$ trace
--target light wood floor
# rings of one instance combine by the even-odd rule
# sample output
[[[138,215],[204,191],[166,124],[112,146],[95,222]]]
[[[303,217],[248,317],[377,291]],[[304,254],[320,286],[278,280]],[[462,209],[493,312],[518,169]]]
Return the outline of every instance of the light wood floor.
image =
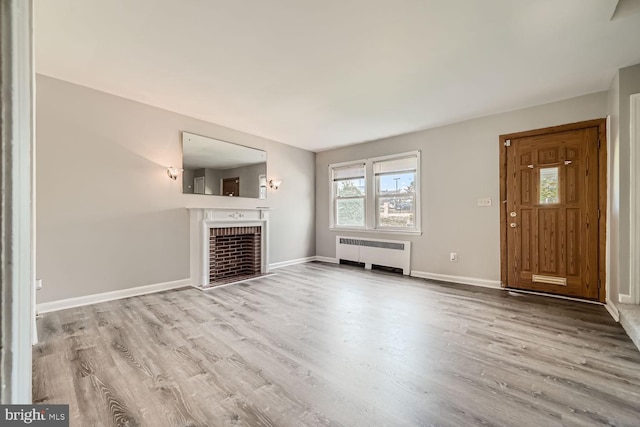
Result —
[[[454,425],[556,426],[561,425],[640,425],[640,352],[601,306],[457,285],[446,285],[379,272],[368,272],[352,267],[312,263],[279,269],[277,275],[203,292],[188,288],[45,314],[38,324],[41,341],[34,349],[34,403],[70,403],[71,426],[276,426],[331,425],[353,426]]]

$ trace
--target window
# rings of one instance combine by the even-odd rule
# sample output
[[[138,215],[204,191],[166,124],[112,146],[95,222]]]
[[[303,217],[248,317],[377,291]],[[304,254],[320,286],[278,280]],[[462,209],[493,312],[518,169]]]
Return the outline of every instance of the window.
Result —
[[[559,167],[552,167],[550,168],[541,168],[539,176],[540,182],[539,188],[540,188],[539,200],[541,204],[552,204],[559,203],[559,190],[558,179]]]
[[[417,156],[378,161],[372,164],[375,176],[376,220],[376,228],[399,229],[415,229],[416,197]]]
[[[419,177],[420,153],[414,152],[376,158],[347,163],[329,165],[332,198],[331,211],[331,228],[377,231],[420,233]]]
[[[365,164],[356,164],[352,165],[333,169],[332,177],[334,200],[334,208],[333,210],[335,214],[334,223],[337,227],[365,227],[365,207],[366,197],[365,174]]]
[[[266,174],[261,174],[258,176],[259,186],[259,198],[262,199],[266,199],[267,193],[267,183]]]

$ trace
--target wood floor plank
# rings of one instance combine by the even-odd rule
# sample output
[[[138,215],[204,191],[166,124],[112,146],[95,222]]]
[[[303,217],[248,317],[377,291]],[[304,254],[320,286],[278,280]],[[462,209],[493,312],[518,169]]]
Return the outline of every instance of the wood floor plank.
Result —
[[[41,403],[70,403],[71,426],[256,426],[493,425],[497,426],[640,425],[640,353],[602,306],[417,279],[383,272],[370,272],[347,266],[310,263],[278,269],[278,274],[243,283],[204,291],[186,288],[45,314],[39,319],[40,343],[34,347],[34,401]]]

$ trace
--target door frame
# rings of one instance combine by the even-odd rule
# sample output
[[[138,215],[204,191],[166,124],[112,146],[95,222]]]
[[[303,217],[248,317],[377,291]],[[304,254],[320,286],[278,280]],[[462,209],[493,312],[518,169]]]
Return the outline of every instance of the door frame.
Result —
[[[194,180],[194,184],[193,188],[194,194],[206,194],[205,177],[203,176],[199,176],[201,177],[195,177]],[[198,183],[202,183],[202,193],[200,193],[196,192],[196,186],[197,186],[200,184]]]
[[[640,93],[630,95],[630,155],[631,159],[630,172],[630,259],[630,285],[629,292],[630,304],[640,304],[640,222],[638,218],[640,215],[640,185],[637,184],[637,180],[640,179],[640,150],[638,147],[640,143]],[[622,299],[620,294],[619,299]]]
[[[35,315],[35,149],[34,128],[35,106],[34,99],[35,75],[33,65],[33,6],[31,0],[0,0],[0,100],[3,107],[0,112],[0,148],[3,157],[0,167],[0,224],[0,404],[32,404],[32,356],[33,330]]]
[[[500,214],[501,287],[506,288],[508,268],[507,235],[508,231],[507,198],[507,147],[504,143],[508,140],[557,133],[594,127],[598,128],[599,147],[598,154],[598,206],[600,213],[598,224],[598,273],[599,283],[598,302],[606,303],[606,291],[607,287],[606,278],[606,232],[607,210],[607,147],[606,118],[591,120],[502,135],[499,136],[500,164],[500,199],[501,203]]]

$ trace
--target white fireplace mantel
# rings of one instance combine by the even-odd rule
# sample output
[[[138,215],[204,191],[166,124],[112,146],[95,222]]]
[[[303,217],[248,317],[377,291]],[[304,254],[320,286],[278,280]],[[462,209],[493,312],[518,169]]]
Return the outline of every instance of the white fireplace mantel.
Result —
[[[268,225],[269,221],[269,208],[205,208],[189,207],[190,221],[190,273],[192,285],[203,288],[209,286],[209,229],[214,228],[245,226],[261,226],[261,272],[264,274],[268,273],[269,259],[269,230]]]

